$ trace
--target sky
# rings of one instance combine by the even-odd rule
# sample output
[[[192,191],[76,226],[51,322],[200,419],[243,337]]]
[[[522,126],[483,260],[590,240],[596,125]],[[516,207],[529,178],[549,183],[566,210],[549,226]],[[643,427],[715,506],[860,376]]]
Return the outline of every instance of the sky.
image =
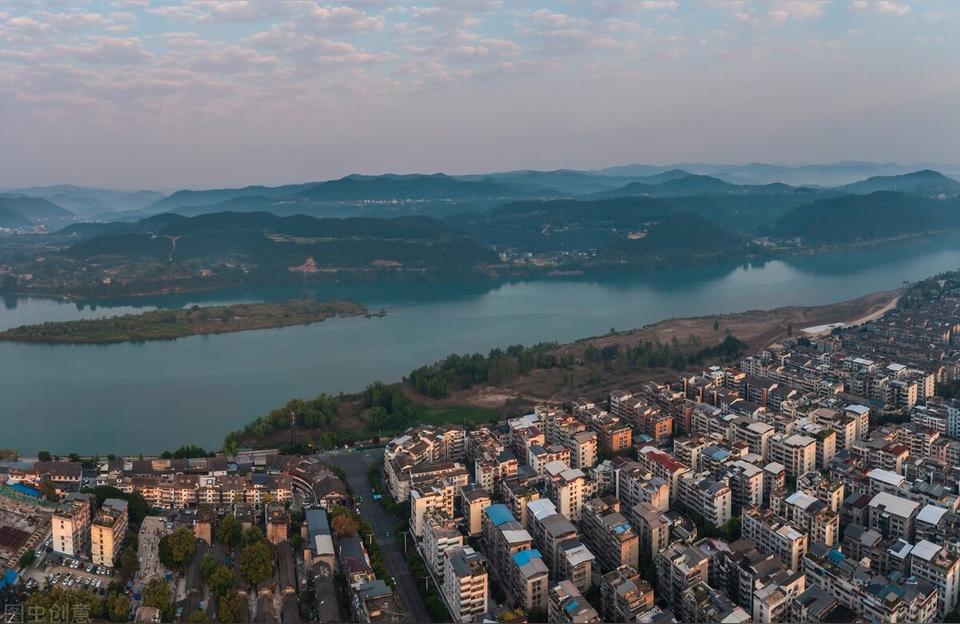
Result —
[[[172,189],[297,182],[336,178],[350,173],[477,172],[517,169],[594,168],[626,163],[895,161],[960,163],[960,36],[960,3],[891,0],[785,1],[606,0],[405,2],[155,2],[120,0],[113,2],[7,2],[0,7],[0,187],[69,183],[124,188]]]

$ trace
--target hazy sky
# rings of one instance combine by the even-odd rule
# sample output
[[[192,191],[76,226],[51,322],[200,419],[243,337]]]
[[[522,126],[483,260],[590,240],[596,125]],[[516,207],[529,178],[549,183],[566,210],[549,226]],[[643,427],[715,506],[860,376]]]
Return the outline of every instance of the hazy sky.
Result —
[[[29,2],[0,4],[0,186],[59,183],[158,188],[282,183],[338,177],[351,172],[472,172],[522,168],[597,167],[626,163],[879,160],[960,162],[960,3],[878,0],[738,2],[657,0],[521,2],[470,0],[429,4],[374,1],[341,4],[244,2]]]

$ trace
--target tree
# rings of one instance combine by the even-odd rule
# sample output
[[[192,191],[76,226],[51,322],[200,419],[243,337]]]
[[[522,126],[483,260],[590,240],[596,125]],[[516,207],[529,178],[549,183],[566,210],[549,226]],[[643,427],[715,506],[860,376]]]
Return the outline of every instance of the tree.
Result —
[[[31,565],[36,559],[36,553],[34,549],[29,549],[21,556],[18,563],[21,569],[25,568]]]
[[[252,526],[243,533],[243,542],[244,546],[247,546],[261,542],[265,542],[266,539],[259,527]]]
[[[146,606],[154,607],[161,611],[163,621],[171,621],[174,616],[174,597],[170,585],[160,578],[153,578],[147,582],[142,591],[143,604]]]
[[[161,538],[158,546],[159,554],[162,563],[169,568],[182,571],[193,556],[196,550],[196,540],[192,532],[184,526]]]
[[[262,542],[258,542],[247,546],[242,550],[239,560],[239,570],[242,577],[246,581],[251,585],[255,586],[267,579],[272,571],[273,562],[270,550],[266,543]]]
[[[201,577],[205,582],[209,580],[210,576],[221,566],[212,555],[206,554],[202,559],[200,565],[200,573]]]
[[[44,462],[48,462],[52,459],[50,451],[40,451],[38,454],[38,460]]]
[[[189,622],[192,624],[204,624],[208,622],[206,612],[201,609],[197,609],[189,615]]]
[[[137,554],[136,540],[128,543],[121,554],[120,558],[119,571],[121,578],[125,580],[129,580],[133,578],[139,570],[139,560]]]
[[[53,483],[48,477],[40,483],[39,490],[41,495],[49,501],[55,502],[58,500],[58,496],[55,485]]]
[[[247,603],[243,596],[235,591],[219,599],[217,603],[218,609],[217,619],[221,622],[248,622]]]
[[[226,515],[219,523],[217,527],[216,536],[217,541],[227,547],[232,548],[240,544],[242,533],[242,526],[239,520],[234,515]]]
[[[349,516],[345,514],[338,514],[332,519],[331,528],[335,536],[339,538],[356,536],[358,527],[357,523]]]
[[[228,567],[221,565],[211,574],[207,582],[211,592],[218,597],[223,597],[235,588],[236,580],[234,572]]]
[[[85,621],[102,617],[103,611],[103,604],[97,596],[90,591],[78,589],[64,589],[60,587],[56,587],[50,590],[35,592],[26,599],[23,611],[29,622],[45,622],[56,623],[68,621]]]
[[[112,592],[105,598],[105,604],[106,614],[109,620],[118,623],[130,621],[131,600],[123,594],[118,592]]]

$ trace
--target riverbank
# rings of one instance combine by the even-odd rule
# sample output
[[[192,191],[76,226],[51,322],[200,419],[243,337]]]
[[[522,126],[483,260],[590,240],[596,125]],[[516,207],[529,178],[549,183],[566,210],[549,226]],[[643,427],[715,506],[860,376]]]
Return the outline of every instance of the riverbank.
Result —
[[[345,301],[319,302],[311,300],[291,300],[277,303],[249,303],[207,307],[193,306],[188,309],[158,310],[107,318],[24,325],[0,332],[0,341],[52,344],[107,344],[161,340],[169,340],[196,335],[218,334],[310,324],[323,321],[331,317],[374,316],[385,316],[384,309],[372,315],[362,304]]]
[[[906,288],[880,292],[834,304],[815,306],[788,306],[767,310],[753,310],[739,313],[670,319],[639,328],[557,345],[546,345],[531,350],[547,356],[546,364],[536,364],[495,384],[480,383],[451,391],[439,399],[419,393],[411,382],[415,374],[396,384],[372,386],[362,394],[340,394],[335,402],[331,395],[315,401],[293,401],[227,437],[228,447],[272,447],[285,445],[288,450],[313,449],[359,442],[382,442],[382,438],[398,433],[415,422],[475,424],[526,413],[537,403],[563,403],[582,396],[602,401],[614,389],[631,388],[645,381],[674,382],[680,370],[734,363],[741,353],[755,352],[792,335],[802,335],[805,329],[826,325],[841,326],[857,325],[879,317],[896,306]],[[326,412],[325,417],[310,416],[307,420],[323,420],[321,427],[302,426],[291,432],[287,415],[294,412],[302,422],[305,415]],[[501,367],[505,361],[476,355],[486,362],[472,365],[479,370]],[[373,413],[373,397],[394,396],[383,402],[383,412]],[[456,368],[467,366],[463,360]],[[524,358],[516,356],[516,365]]]

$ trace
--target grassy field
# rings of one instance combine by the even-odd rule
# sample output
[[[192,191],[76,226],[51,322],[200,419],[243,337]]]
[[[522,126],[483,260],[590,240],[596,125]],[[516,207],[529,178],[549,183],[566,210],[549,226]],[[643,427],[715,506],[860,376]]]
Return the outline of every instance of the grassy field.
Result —
[[[466,405],[460,405],[437,407],[429,407],[421,404],[418,408],[418,422],[425,424],[437,425],[446,424],[458,424],[477,425],[484,424],[502,419],[499,410],[488,408]]]

